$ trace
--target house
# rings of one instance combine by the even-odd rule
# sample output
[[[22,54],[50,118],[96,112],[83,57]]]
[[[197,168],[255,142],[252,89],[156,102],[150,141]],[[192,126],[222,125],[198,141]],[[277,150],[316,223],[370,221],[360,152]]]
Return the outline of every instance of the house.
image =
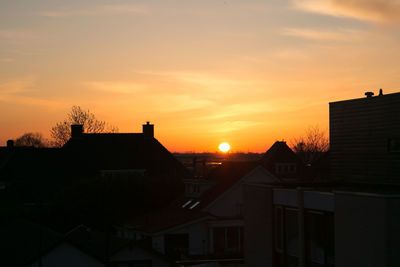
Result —
[[[32,208],[34,214],[38,207],[48,207],[46,214],[42,214],[49,223],[58,225],[64,229],[73,226],[77,223],[84,223],[100,227],[122,219],[126,216],[132,216],[132,211],[137,215],[166,205],[178,195],[184,192],[183,180],[192,176],[185,168],[154,136],[154,126],[148,122],[143,125],[143,133],[85,133],[82,125],[71,125],[71,139],[61,148],[14,147],[10,141],[8,147],[0,149],[0,197],[4,197],[16,204]]]
[[[117,226],[118,232],[121,237],[147,240],[155,250],[175,258],[180,265],[189,266],[199,264],[210,264],[206,266],[221,266],[225,264],[241,264],[243,259],[243,252],[245,236],[243,226],[243,183],[258,183],[269,184],[282,183],[286,178],[290,181],[296,181],[296,175],[301,167],[295,155],[284,142],[276,142],[265,154],[264,158],[260,161],[226,161],[209,172],[207,176],[201,178],[185,179],[185,195],[177,199],[169,206],[164,209],[158,210],[125,222],[121,225]]]
[[[397,253],[399,249],[400,231],[399,225],[400,221],[400,187],[398,183],[400,156],[396,151],[396,141],[400,133],[400,93],[330,103],[330,134],[331,150],[328,157],[330,163],[328,177],[312,181],[306,180],[296,183],[269,184],[247,183],[244,187],[244,213],[245,239],[244,250],[245,266],[338,266],[342,267],[353,266],[399,266],[400,262]]]

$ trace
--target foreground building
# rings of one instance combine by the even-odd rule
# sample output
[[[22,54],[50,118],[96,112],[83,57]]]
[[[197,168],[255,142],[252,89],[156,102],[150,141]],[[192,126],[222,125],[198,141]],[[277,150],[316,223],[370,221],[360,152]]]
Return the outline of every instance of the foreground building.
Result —
[[[303,182],[295,184],[265,185],[250,182],[244,186],[245,266],[336,266],[345,267],[350,266],[400,266],[400,261],[397,253],[400,249],[400,154],[397,146],[400,135],[400,93],[372,97],[368,93],[366,98],[330,103],[330,160],[329,177],[312,182]]]
[[[141,133],[85,133],[82,125],[71,125],[71,139],[62,148],[14,147],[12,141],[8,142],[8,147],[0,147],[0,197],[11,209],[21,211],[29,210],[29,217],[35,217],[40,212],[41,219],[61,230],[69,229],[77,224],[85,223],[91,226],[102,227],[129,216],[133,213],[137,215],[164,206],[184,192],[183,180],[192,177],[186,169],[154,136],[154,126],[146,122]]]

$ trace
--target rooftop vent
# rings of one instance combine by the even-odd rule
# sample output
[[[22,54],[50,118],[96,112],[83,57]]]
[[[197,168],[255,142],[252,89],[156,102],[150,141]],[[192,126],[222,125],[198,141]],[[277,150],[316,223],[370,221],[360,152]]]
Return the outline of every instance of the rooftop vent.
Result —
[[[365,92],[365,96],[368,98],[372,97],[374,94],[373,92]]]

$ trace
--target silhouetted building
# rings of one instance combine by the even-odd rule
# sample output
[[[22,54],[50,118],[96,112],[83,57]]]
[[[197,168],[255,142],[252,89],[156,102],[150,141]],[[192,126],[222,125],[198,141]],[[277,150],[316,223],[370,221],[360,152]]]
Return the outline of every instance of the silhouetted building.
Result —
[[[304,169],[303,164],[300,159],[287,145],[285,141],[276,141],[271,147],[263,156],[260,162],[263,166],[283,182],[291,182],[289,181],[299,182],[299,179],[305,178],[303,176]]]
[[[50,215],[48,219],[58,218],[60,224],[64,224],[71,220],[81,223],[84,217],[85,223],[99,223],[108,224],[127,216],[144,212],[164,206],[184,192],[183,180],[192,176],[184,167],[154,136],[154,126],[147,122],[143,127],[143,133],[84,133],[83,125],[71,125],[71,139],[61,148],[8,147],[0,149],[0,197],[4,196],[15,204],[32,207],[47,207],[62,217]],[[65,215],[65,211],[73,214]]]
[[[330,103],[330,137],[331,179],[338,180],[344,180],[354,182],[377,183],[400,184],[400,163],[399,159],[400,145],[400,93],[396,93],[335,102]]]

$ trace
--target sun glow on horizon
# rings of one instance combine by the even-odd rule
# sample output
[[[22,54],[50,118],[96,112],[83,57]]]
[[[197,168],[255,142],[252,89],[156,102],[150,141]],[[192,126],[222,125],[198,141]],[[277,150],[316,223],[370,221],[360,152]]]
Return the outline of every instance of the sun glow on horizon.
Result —
[[[219,145],[219,150],[224,153],[228,152],[229,151],[231,147],[228,143],[224,142]]]

